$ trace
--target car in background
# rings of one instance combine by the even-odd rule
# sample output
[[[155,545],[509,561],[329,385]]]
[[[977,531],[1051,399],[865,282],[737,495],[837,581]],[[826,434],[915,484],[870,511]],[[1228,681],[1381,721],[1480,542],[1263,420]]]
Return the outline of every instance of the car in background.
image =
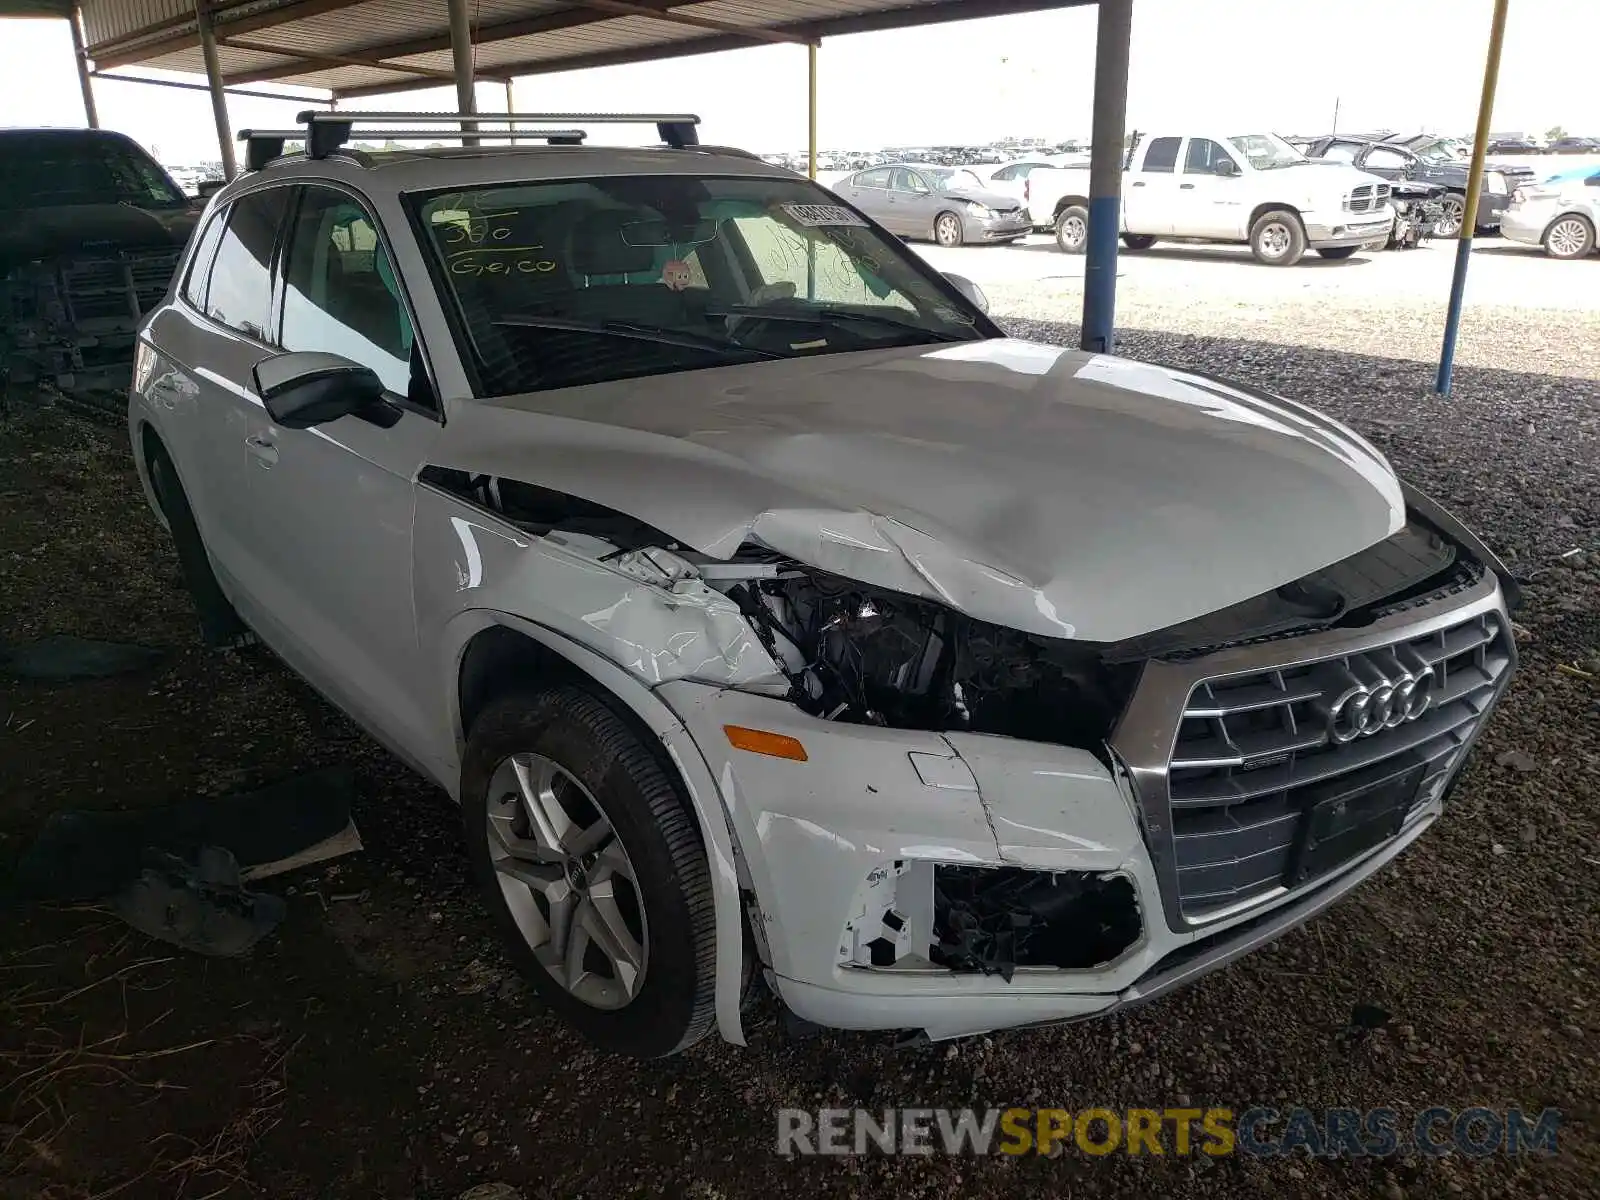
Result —
[[[1487,147],[1487,154],[1542,154],[1544,149],[1530,139],[1516,138],[1505,138],[1491,141]]]
[[[1461,161],[1447,145],[1449,139],[1440,139],[1420,152],[1402,144],[1343,135],[1331,135],[1303,140],[1302,150],[1309,158],[1340,161],[1389,180],[1437,186],[1445,190],[1434,234],[1445,239],[1460,236],[1465,220],[1465,198],[1470,177],[1470,163]],[[1486,163],[1484,184],[1474,222],[1476,229],[1495,230],[1515,188],[1534,180],[1534,170],[1519,164]]]
[[[92,129],[0,129],[0,387],[50,382],[66,391],[101,384],[120,388],[132,363],[135,331],[141,318],[159,303],[198,218],[197,206],[140,145],[122,134]]]
[[[1597,249],[1597,230],[1600,226],[1600,168],[1589,167],[1557,175],[1540,183],[1522,186],[1515,192],[1502,220],[1502,235],[1511,240],[1543,247],[1548,256],[1560,259],[1586,258]]]
[[[1017,199],[991,189],[972,170],[925,163],[898,163],[855,173],[833,185],[834,192],[878,222],[884,229],[908,239],[930,240],[947,247],[971,243],[1010,242],[1032,231],[1032,223],[1027,208]]]
[[[1035,170],[1081,166],[1088,166],[1088,155],[1036,156],[1013,159],[1000,166],[979,170],[978,175],[987,189],[1013,197],[1029,209],[1030,220],[1035,229],[1050,228],[1052,215],[1033,212],[1030,205],[1031,192],[1028,186],[1028,178]]]
[[[1546,147],[1546,152],[1554,154],[1600,154],[1600,139],[1580,136],[1564,136],[1553,141]]]

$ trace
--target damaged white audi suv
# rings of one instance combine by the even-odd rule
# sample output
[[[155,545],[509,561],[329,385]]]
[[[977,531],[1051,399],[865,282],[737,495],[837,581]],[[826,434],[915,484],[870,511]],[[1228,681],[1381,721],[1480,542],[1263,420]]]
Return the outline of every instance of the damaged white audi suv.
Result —
[[[152,505],[170,530],[210,643],[260,641],[384,744],[459,801],[470,856],[513,953],[543,999],[603,1048],[648,1057],[682,1050],[711,1030],[742,1044],[743,1000],[762,983],[802,1022],[941,1038],[1090,1017],[1156,997],[1283,934],[1379,871],[1439,817],[1467,753],[1513,673],[1515,582],[1491,552],[1348,428],[1290,400],[1192,373],[1005,337],[972,283],[940,273],[827,190],[737,150],[699,145],[693,117],[614,117],[658,123],[663,147],[587,145],[584,118],[520,117],[516,140],[445,148],[367,152],[347,146],[353,118],[418,139],[419,114],[314,114],[301,129],[247,135],[250,168],[215,196],[167,297],[142,328],[130,404],[131,443]]]

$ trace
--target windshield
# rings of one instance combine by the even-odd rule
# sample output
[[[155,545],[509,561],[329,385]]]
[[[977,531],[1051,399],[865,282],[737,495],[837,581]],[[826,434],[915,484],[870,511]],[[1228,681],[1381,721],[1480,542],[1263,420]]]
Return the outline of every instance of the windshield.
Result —
[[[1410,147],[1421,161],[1435,165],[1460,165],[1463,157],[1462,152],[1464,145],[1451,139],[1441,139],[1421,146]]]
[[[918,172],[928,178],[939,191],[947,191],[958,189],[967,189],[982,188],[983,184],[980,178],[971,170],[942,167],[917,167]]]
[[[0,208],[17,209],[96,204],[126,204],[143,208],[187,207],[188,201],[155,162],[133,146],[110,136],[0,135]]]
[[[440,280],[459,313],[464,355],[476,366],[483,393],[501,395],[775,358],[831,354],[890,346],[973,340],[994,333],[982,315],[898,241],[880,234],[831,194],[804,180],[653,175],[522,183],[408,197]]]
[[[1276,134],[1266,133],[1256,133],[1229,137],[1229,143],[1240,153],[1246,157],[1254,169],[1267,170],[1308,162],[1306,157]]]

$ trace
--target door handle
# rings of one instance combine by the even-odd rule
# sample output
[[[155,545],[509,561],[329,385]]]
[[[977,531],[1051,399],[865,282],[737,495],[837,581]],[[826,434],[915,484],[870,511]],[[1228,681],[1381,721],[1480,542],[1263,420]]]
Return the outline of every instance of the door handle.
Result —
[[[1193,190],[1196,185],[1190,183],[1179,184],[1181,190]]]
[[[279,457],[278,450],[271,440],[262,435],[251,435],[244,440],[249,453],[254,457],[263,468],[269,468],[277,462]]]
[[[1143,181],[1135,181],[1131,183],[1131,187],[1137,188],[1146,186]]]

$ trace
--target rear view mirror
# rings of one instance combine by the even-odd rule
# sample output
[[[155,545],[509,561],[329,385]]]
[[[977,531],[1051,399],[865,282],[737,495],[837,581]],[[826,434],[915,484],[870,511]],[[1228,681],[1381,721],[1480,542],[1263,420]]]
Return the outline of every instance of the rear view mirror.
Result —
[[[989,308],[987,298],[980,288],[971,280],[963,276],[952,273],[945,273],[945,278],[971,303],[982,312],[987,314]]]
[[[384,400],[384,387],[375,372],[337,354],[317,352],[290,352],[262,360],[252,369],[256,388],[273,423],[292,429],[303,429],[327,423],[349,414],[384,427],[392,426],[400,418],[400,410]]]

